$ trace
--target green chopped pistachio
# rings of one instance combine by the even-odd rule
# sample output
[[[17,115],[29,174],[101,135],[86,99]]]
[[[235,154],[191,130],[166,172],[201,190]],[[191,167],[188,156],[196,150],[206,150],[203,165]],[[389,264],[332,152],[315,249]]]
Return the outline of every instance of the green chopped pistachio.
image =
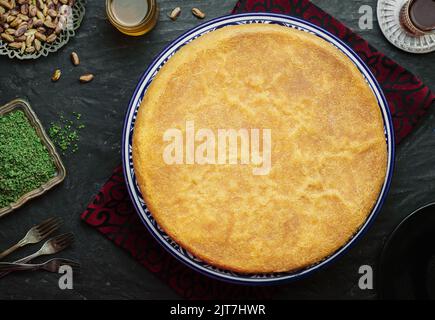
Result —
[[[80,139],[79,135],[79,131],[85,127],[85,125],[81,123],[77,123],[81,118],[81,114],[76,112],[72,112],[74,119],[67,119],[64,115],[60,115],[59,119],[61,119],[56,123],[51,123],[51,126],[49,130],[49,134],[51,138],[55,143],[61,150],[62,154],[71,153],[76,153],[78,150],[78,142]]]
[[[23,195],[39,187],[50,180],[56,173],[56,169],[51,156],[34,129],[23,112],[19,110],[10,112],[4,115],[0,116],[0,208],[5,207],[10,204],[15,202]]]

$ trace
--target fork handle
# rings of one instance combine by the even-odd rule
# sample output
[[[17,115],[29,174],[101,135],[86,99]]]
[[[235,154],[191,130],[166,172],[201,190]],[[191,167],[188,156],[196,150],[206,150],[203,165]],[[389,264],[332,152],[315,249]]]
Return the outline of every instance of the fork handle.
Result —
[[[41,269],[41,266],[39,265],[31,265],[19,264],[17,265],[12,263],[7,265],[0,265],[0,271],[3,275],[3,273],[8,274],[17,271],[32,271]]]
[[[36,258],[42,255],[40,251],[37,251],[37,252],[22,259],[16,261],[13,263],[18,263],[23,264],[27,263]],[[0,279],[6,276],[11,272],[7,271],[0,270]]]
[[[24,240],[24,238],[17,243],[1,253],[0,254],[0,260],[1,260],[17,250],[26,244]]]
[[[24,264],[29,262],[42,255],[41,252],[42,251],[38,251],[26,257],[18,260],[16,261],[13,262],[15,263],[19,263]]]

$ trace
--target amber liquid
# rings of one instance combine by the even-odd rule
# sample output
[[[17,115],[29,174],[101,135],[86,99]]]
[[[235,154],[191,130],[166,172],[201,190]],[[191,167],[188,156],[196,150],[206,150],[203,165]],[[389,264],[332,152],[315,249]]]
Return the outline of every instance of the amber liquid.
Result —
[[[435,30],[435,0],[415,0],[411,5],[409,12],[410,17],[413,24],[419,29],[423,31],[428,31]]]
[[[148,5],[147,0],[112,0],[111,5],[111,10],[115,17],[122,25],[131,27],[139,25],[145,18],[148,12]]]
[[[144,34],[151,30],[156,24],[158,17],[158,10],[156,0],[106,0],[106,9],[109,20],[118,30],[125,34],[133,36],[139,36]]]

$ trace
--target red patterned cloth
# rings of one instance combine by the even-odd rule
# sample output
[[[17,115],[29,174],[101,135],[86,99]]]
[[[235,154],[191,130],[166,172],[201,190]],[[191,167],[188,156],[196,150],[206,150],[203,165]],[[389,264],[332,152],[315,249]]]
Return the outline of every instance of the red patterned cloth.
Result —
[[[191,270],[179,262],[162,248],[142,224],[130,201],[124,180],[121,167],[118,167],[90,205],[82,215],[82,220],[96,229],[116,244],[129,252],[134,258],[151,272],[169,285],[182,297],[192,299],[271,298],[278,287],[250,287],[229,284],[211,279]],[[435,105],[435,95],[415,76],[371,46],[363,39],[332,17],[307,0],[239,0],[232,13],[253,12],[271,12],[287,14],[305,19],[331,32],[352,47],[369,67],[379,82],[389,103],[392,114],[397,144],[410,133],[427,110]]]

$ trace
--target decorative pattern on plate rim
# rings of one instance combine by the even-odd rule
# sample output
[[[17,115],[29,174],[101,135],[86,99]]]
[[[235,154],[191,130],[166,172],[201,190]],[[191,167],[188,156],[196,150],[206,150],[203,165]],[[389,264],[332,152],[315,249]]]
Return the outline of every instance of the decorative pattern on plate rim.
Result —
[[[400,22],[400,11],[403,6],[408,0],[378,0],[377,11],[378,23],[384,35],[389,42],[398,48],[407,52],[421,54],[435,51],[435,32],[420,36],[414,36],[409,34],[402,26]]]
[[[153,61],[141,78],[128,107],[124,124],[122,148],[122,159],[127,188],[133,203],[142,221],[151,233],[166,250],[186,265],[202,273],[214,278],[235,283],[257,285],[278,283],[303,277],[334,260],[350,247],[367,229],[377,214],[382,205],[390,185],[393,168],[394,154],[394,136],[391,115],[385,98],[376,79],[360,58],[343,42],[328,32],[310,23],[300,19],[279,14],[263,13],[246,13],[217,18],[198,26],[182,35],[165,48]],[[388,161],[387,172],[383,186],[377,201],[365,223],[349,242],[333,254],[317,264],[295,272],[266,274],[241,274],[217,268],[208,264],[194,256],[181,247],[166,234],[156,222],[142,197],[135,175],[132,156],[132,140],[137,113],[147,89],[163,65],[183,46],[204,34],[229,25],[250,24],[257,23],[277,24],[311,33],[330,43],[349,57],[361,72],[376,97],[383,116],[388,153]]]
[[[53,43],[42,43],[42,47],[39,52],[35,52],[31,54],[21,54],[19,50],[10,49],[5,41],[0,40],[0,55],[8,56],[10,58],[16,58],[22,60],[36,59],[42,56],[47,56],[51,53],[57,51],[65,45],[67,44],[70,39],[75,36],[75,32],[80,26],[85,14],[85,10],[86,0],[76,0],[72,11],[72,15],[73,19],[72,23],[72,27],[68,28],[61,33]]]

